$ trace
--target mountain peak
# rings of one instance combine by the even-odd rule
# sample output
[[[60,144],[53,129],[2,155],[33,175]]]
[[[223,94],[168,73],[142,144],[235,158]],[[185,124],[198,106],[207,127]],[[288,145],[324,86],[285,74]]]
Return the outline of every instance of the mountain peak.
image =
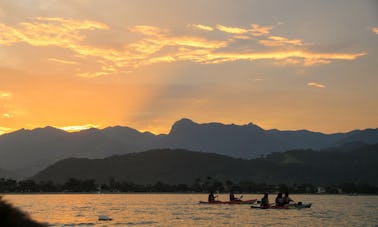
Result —
[[[195,122],[188,118],[183,118],[179,120],[174,123],[174,125],[177,124],[197,124]]]
[[[177,121],[172,125],[171,130],[169,134],[170,134],[174,133],[183,129],[185,130],[186,129],[191,128],[196,125],[198,125],[198,124],[194,122],[190,119],[186,118],[183,118]]]

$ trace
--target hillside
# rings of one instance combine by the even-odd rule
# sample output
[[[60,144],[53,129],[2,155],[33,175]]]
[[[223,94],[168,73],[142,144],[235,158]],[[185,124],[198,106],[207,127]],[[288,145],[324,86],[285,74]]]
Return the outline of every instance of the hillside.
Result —
[[[245,160],[214,154],[181,150],[162,149],[130,154],[113,156],[103,159],[84,159],[72,158],[63,160],[56,163],[35,175],[33,179],[38,181],[42,180],[47,181],[63,182],[72,177],[80,179],[94,179],[98,182],[107,183],[112,177],[118,181],[125,181],[144,184],[153,183],[160,181],[168,183],[192,183],[194,179],[208,176],[221,181],[230,180],[237,181],[248,180],[257,182],[276,183],[289,183],[336,184],[345,182],[358,183],[367,183],[373,185],[378,185],[378,144],[368,145],[349,151],[342,152],[329,150],[325,151],[299,150],[293,150],[281,153],[273,153],[264,158]]]
[[[101,129],[90,129],[72,133],[51,127],[39,128],[31,130],[21,130],[0,136],[0,168],[13,172],[21,176],[30,176],[59,160],[72,157],[95,158],[102,158],[118,154],[123,154],[161,148],[182,149],[214,153],[244,159],[259,157],[274,152],[280,152],[292,149],[322,149],[330,147],[337,147],[345,143],[366,144],[378,143],[378,129],[356,130],[348,133],[326,134],[304,130],[292,131],[265,130],[258,126],[251,123],[244,125],[213,123],[198,124],[188,119],[182,119],[174,123],[168,135],[157,135],[147,132],[140,132],[132,128],[118,126]]]

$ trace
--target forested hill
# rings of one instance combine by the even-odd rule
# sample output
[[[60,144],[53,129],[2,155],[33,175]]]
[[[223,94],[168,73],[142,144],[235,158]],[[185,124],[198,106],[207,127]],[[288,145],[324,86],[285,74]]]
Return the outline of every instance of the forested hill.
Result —
[[[181,149],[214,153],[245,159],[254,158],[274,152],[281,152],[293,149],[313,149],[317,150],[332,147],[337,147],[346,143],[373,144],[378,143],[378,128],[374,129],[356,130],[347,133],[325,134],[306,130],[292,131],[266,130],[252,123],[241,125],[214,123],[197,123],[187,119],[181,119],[173,124],[168,135],[157,135],[147,132],[140,132],[132,128],[119,126],[100,129],[89,129],[78,132],[68,132],[52,127],[39,128],[31,130],[20,130],[0,136],[0,168],[12,172],[22,177],[30,177],[58,160],[69,158],[103,158],[111,156],[162,148]]]
[[[343,183],[365,183],[378,186],[378,144],[364,146],[340,153],[340,148],[330,149],[326,151],[298,150],[293,150],[280,153],[272,153],[263,158],[244,160],[216,154],[179,150],[161,149],[123,155],[119,155],[101,159],[71,158],[60,161],[43,170],[33,177],[34,180],[50,180],[61,183],[72,177],[79,179],[94,179],[99,183],[107,183],[111,179],[143,184],[155,183],[159,181],[172,184],[181,183],[192,183],[195,179],[210,176],[215,180],[224,181],[228,180],[237,181],[249,181],[271,183],[277,184],[308,183],[319,185],[327,185]]]

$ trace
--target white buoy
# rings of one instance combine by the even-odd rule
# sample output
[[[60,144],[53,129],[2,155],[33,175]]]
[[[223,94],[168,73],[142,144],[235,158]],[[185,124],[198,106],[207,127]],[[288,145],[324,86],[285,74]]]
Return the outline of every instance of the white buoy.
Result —
[[[109,221],[113,220],[113,219],[107,216],[103,215],[99,215],[98,218],[99,221]]]

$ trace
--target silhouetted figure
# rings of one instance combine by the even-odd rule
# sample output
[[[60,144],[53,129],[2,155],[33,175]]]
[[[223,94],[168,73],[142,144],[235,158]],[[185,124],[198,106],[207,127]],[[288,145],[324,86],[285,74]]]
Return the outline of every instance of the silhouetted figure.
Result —
[[[263,207],[268,208],[270,205],[268,197],[268,192],[265,192],[263,198],[262,197],[260,206]]]
[[[243,196],[238,197],[240,198],[235,197],[234,193],[232,192],[234,191],[230,191],[230,193],[229,197],[230,201],[241,201],[241,199]]]
[[[275,205],[278,206],[283,206],[284,204],[282,194],[283,193],[279,192],[275,200]]]
[[[213,193],[214,192],[210,192],[210,194],[208,196],[208,202],[211,203],[211,202],[215,202],[215,197]]]
[[[238,200],[235,196],[233,192],[234,191],[230,191],[229,198],[230,201],[233,201]]]
[[[47,225],[39,223],[33,220],[24,212],[8,203],[3,200],[1,196],[0,197],[0,226],[3,227],[46,227]]]
[[[293,200],[289,197],[289,193],[287,192],[285,192],[285,194],[283,198],[283,204],[285,205],[291,203],[289,202],[294,202],[294,200]]]

